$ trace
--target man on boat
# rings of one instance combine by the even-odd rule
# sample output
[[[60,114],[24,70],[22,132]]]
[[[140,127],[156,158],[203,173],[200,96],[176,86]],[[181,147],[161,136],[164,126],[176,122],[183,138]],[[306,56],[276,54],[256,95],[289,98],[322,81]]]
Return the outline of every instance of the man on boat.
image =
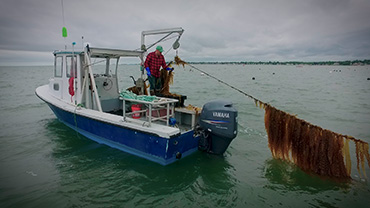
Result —
[[[172,70],[166,64],[164,57],[162,54],[163,50],[162,46],[157,46],[155,51],[148,54],[148,55],[144,63],[144,66],[147,72],[149,82],[150,86],[150,94],[152,95],[157,94],[159,93],[161,88],[162,88],[162,85],[160,77],[160,68],[162,65],[162,68],[168,70]]]

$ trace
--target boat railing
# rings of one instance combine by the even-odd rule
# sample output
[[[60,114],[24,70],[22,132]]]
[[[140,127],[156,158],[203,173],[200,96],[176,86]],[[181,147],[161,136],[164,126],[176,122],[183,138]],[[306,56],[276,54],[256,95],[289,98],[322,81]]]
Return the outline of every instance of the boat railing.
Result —
[[[160,120],[165,122],[168,127],[169,125],[169,118],[174,117],[175,111],[174,113],[175,104],[179,101],[176,99],[168,98],[164,98],[158,97],[158,100],[148,101],[120,97],[123,103],[123,121],[127,121],[127,118],[139,113],[141,114],[145,114],[145,119],[147,123],[148,121],[148,126],[150,127],[154,121]],[[141,104],[146,107],[142,109],[130,112],[126,112],[125,108],[126,104],[126,102],[133,104]],[[157,111],[157,116],[153,116],[153,112]],[[161,112],[162,112],[165,111],[164,115],[161,115],[160,111]]]

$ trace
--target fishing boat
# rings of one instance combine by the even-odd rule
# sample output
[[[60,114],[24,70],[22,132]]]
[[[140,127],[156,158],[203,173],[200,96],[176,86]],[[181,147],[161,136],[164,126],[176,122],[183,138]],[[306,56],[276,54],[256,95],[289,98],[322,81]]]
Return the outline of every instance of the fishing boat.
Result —
[[[49,79],[49,83],[37,88],[35,92],[37,96],[47,104],[62,123],[88,138],[92,140],[163,165],[168,165],[199,150],[213,154],[223,154],[231,142],[237,135],[237,111],[233,106],[232,102],[223,100],[206,102],[200,111],[185,107],[183,103],[186,96],[177,97],[152,95],[145,86],[146,81],[143,66],[147,51],[171,35],[178,36],[172,46],[175,51],[180,47],[179,41],[184,31],[181,27],[168,29],[144,31],[141,35],[141,48],[136,50],[127,50],[91,47],[87,45],[82,50],[59,50],[53,52],[54,58],[53,76]],[[121,64],[120,60],[126,57],[137,57],[141,64],[137,67],[141,75],[134,83],[136,93],[124,90],[119,90],[119,77],[130,76],[118,74]],[[150,45],[145,44],[146,37],[151,35],[159,35],[163,38]]]

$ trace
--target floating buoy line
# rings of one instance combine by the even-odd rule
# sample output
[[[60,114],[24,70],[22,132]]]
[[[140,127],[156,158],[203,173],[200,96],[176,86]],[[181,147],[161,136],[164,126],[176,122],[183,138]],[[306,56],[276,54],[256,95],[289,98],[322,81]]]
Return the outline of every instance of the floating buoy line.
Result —
[[[290,114],[280,110],[270,105],[208,73],[192,65],[187,63],[176,56],[174,60],[175,64],[184,66],[186,65],[219,82],[254,100],[256,107],[265,110],[264,122],[266,131],[268,136],[268,145],[274,158],[283,160],[294,163],[304,171],[309,173],[313,173],[323,177],[327,177],[339,179],[351,179],[351,170],[352,164],[350,156],[349,143],[351,141],[355,143],[357,168],[360,177],[367,178],[365,170],[365,159],[370,168],[369,143],[355,138],[351,136],[341,134],[319,127],[299,118],[295,115]]]

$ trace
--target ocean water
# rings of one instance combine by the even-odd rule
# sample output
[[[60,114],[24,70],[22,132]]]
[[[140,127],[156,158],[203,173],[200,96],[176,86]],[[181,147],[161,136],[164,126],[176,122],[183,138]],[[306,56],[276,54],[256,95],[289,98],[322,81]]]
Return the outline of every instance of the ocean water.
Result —
[[[208,101],[216,99],[224,99],[231,100],[239,111],[238,122],[238,135],[223,156],[210,155],[199,152],[168,166],[163,166],[96,143],[76,133],[58,121],[46,104],[36,97],[34,92],[36,87],[47,83],[52,73],[52,66],[40,67],[0,67],[0,207],[254,207],[368,207],[370,203],[370,181],[359,174],[356,169],[356,162],[353,146],[351,147],[352,169],[352,181],[340,182],[322,178],[303,172],[293,164],[272,158],[264,125],[264,111],[256,107],[253,100],[190,67],[179,67],[175,69],[174,84],[171,88],[171,92],[189,96],[185,103],[201,106]],[[233,65],[193,65],[198,68],[263,101],[321,127],[370,142],[370,70],[370,66],[311,66]],[[137,65],[120,66],[121,89],[133,85],[128,73],[133,73],[136,79],[139,75]],[[370,171],[367,166],[366,171],[370,178]]]

